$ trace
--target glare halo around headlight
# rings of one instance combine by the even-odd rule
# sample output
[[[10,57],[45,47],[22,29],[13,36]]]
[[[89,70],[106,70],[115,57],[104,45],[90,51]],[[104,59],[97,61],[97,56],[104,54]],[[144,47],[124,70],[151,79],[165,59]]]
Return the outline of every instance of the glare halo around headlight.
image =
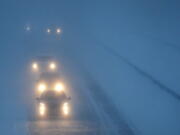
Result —
[[[64,88],[63,84],[58,82],[58,83],[55,84],[54,89],[55,91],[60,92],[64,90]]]
[[[47,89],[47,87],[45,83],[39,83],[38,86],[38,91],[42,93],[43,92]]]
[[[32,65],[32,69],[35,71],[39,70],[37,69],[39,68],[37,63],[35,61]]]
[[[55,70],[57,66],[56,63],[52,62],[50,63],[49,64],[49,69],[53,71],[54,70]]]

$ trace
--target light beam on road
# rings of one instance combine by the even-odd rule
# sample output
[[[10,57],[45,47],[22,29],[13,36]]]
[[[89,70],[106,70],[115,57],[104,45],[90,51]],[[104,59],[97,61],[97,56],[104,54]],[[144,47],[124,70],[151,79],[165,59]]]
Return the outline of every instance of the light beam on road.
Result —
[[[46,107],[44,103],[40,103],[39,106],[39,113],[42,117],[43,116],[45,115]]]
[[[69,113],[69,106],[67,102],[66,101],[63,105],[63,109],[62,107],[64,115],[68,115]]]

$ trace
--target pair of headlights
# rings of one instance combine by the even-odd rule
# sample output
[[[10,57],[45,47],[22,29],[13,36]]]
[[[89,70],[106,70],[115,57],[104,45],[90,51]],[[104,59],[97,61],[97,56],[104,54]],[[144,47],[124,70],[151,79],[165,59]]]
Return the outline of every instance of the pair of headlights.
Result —
[[[56,29],[56,34],[60,34],[61,33],[61,29],[59,28]],[[51,29],[49,28],[47,28],[46,32],[49,33],[51,33]]]
[[[55,62],[51,62],[48,64],[48,68],[52,71],[54,71],[57,67],[56,63]],[[38,71],[39,70],[39,66],[37,62],[35,62],[32,64],[32,68],[34,71]]]
[[[64,90],[64,85],[62,83],[58,82],[56,83],[55,83],[52,89],[56,91],[56,92],[60,92]],[[40,93],[41,91],[41,93],[47,90],[48,88],[48,87],[46,83],[39,83],[38,86],[38,88],[37,88]]]
[[[45,116],[47,111],[47,109],[46,104],[41,102],[39,105],[39,115],[41,116]],[[64,116],[65,114],[65,116],[69,115],[69,110],[70,112],[69,108],[69,104],[67,102],[63,103],[63,104],[61,108],[61,110]],[[50,110],[49,109],[49,111],[50,111]]]

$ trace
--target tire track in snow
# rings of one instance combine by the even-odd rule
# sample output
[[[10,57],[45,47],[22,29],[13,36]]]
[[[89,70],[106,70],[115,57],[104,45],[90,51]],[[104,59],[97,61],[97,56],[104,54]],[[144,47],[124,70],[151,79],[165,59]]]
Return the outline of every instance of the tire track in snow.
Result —
[[[90,94],[91,94],[94,100],[99,107],[100,108],[104,111],[105,115],[107,115],[113,123],[115,127],[114,129],[117,130],[118,134],[129,135],[134,135],[136,134],[134,133],[139,131],[133,127],[130,127],[130,126],[123,117],[123,116],[116,107],[113,102],[106,94],[103,89],[97,82],[90,74],[88,71],[82,70],[81,69],[81,73],[83,73],[83,78],[84,78],[86,83],[88,87],[91,92]]]
[[[116,51],[113,49],[107,46],[102,43],[100,43],[97,39],[98,44],[96,45],[102,48],[107,52],[110,54],[111,54],[118,59],[122,61],[127,65],[132,68],[141,75],[149,80],[154,84],[159,87],[162,91],[166,92],[173,97],[178,100],[180,100],[180,95],[177,93],[172,89],[166,86],[158,80],[146,72],[142,69],[137,66],[121,55]]]

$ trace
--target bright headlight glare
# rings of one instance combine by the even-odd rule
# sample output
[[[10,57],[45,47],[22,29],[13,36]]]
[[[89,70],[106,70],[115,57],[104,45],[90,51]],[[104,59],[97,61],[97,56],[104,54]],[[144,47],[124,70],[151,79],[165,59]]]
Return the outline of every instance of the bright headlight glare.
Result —
[[[56,64],[53,62],[52,61],[49,65],[49,69],[54,70],[56,69]]]
[[[44,116],[46,112],[46,105],[44,103],[40,103],[39,106],[39,114],[42,116]]]
[[[47,88],[46,84],[44,83],[39,83],[38,86],[38,90],[41,92],[45,91]]]
[[[52,30],[48,28],[46,31],[48,32],[46,33],[50,33],[51,31]]]
[[[61,33],[61,29],[59,28],[57,28],[56,31],[57,34],[60,34]]]
[[[63,112],[64,115],[68,115],[69,113],[69,106],[67,102],[64,103],[62,108]]]
[[[35,61],[32,65],[32,69],[34,70],[38,70],[38,65]]]
[[[64,87],[62,83],[56,83],[54,87],[54,90],[58,92],[65,90],[64,89]]]

